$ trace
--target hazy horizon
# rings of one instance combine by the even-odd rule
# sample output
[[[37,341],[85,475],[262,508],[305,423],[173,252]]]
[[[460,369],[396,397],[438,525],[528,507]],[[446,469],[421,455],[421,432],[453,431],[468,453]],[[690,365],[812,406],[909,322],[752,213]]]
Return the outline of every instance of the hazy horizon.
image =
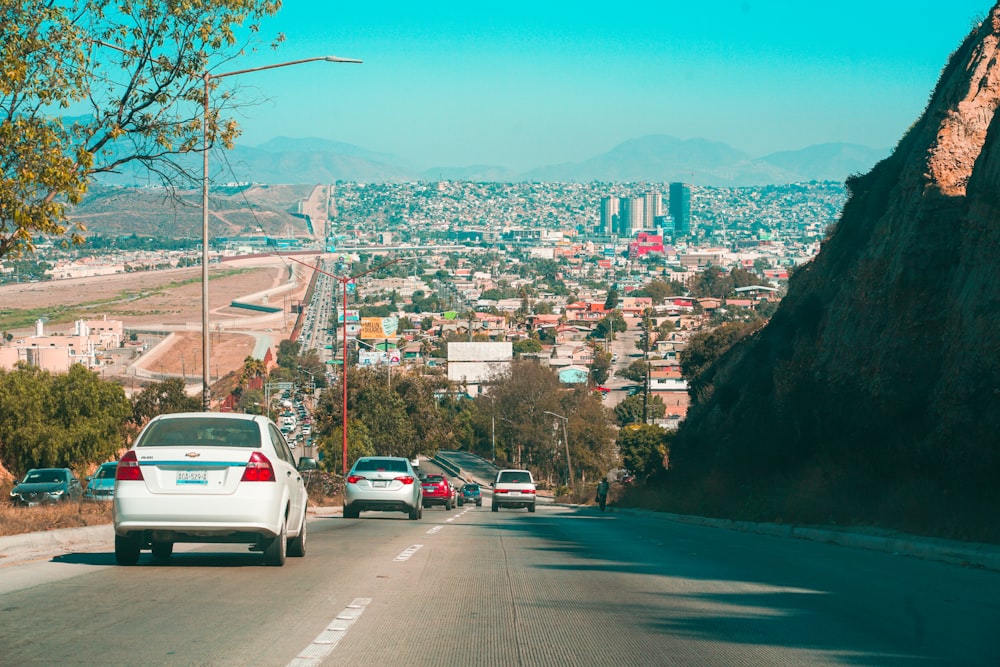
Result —
[[[501,8],[451,1],[415,4],[393,1],[376,4],[287,0],[276,16],[262,21],[260,38],[265,44],[281,32],[287,39],[275,52],[268,48],[217,65],[216,73],[327,55],[361,59],[363,64],[310,63],[226,78],[223,87],[237,87],[251,103],[238,109],[236,119],[244,131],[237,143],[256,147],[276,137],[326,139],[400,157],[417,169],[490,165],[516,171],[585,160],[640,136],[657,135],[722,142],[753,157],[825,143],[850,143],[877,149],[892,148],[922,112],[949,56],[993,5],[986,0],[957,0],[947,4],[916,2],[903,5],[845,0],[832,8],[783,0],[709,0],[699,3],[637,3],[590,5],[564,2],[506,2]]]

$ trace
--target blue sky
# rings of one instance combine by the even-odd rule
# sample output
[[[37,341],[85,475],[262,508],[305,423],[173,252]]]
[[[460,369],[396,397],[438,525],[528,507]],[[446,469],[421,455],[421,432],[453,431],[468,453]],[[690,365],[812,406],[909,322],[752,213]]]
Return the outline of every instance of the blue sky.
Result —
[[[257,145],[275,136],[312,137],[341,141],[403,157],[419,168],[487,164],[519,169],[586,159],[647,133],[722,141],[755,156],[834,140],[890,149],[922,111],[948,57],[993,4],[988,0],[843,1],[823,3],[769,0],[702,0],[646,2],[425,2],[342,2],[330,0],[284,0],[284,8],[261,26],[264,37],[283,31],[287,41],[277,50],[247,56],[227,69],[326,55],[360,58],[363,65],[315,63],[241,76],[239,84],[269,99],[242,112],[243,144]]]

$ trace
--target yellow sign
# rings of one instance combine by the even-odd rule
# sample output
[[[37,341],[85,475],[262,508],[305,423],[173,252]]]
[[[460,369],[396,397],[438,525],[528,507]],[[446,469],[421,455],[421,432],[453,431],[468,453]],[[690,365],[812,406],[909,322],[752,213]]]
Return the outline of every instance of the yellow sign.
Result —
[[[363,317],[361,320],[361,329],[360,338],[365,339],[395,340],[398,328],[398,318],[392,317],[383,318],[371,317]]]

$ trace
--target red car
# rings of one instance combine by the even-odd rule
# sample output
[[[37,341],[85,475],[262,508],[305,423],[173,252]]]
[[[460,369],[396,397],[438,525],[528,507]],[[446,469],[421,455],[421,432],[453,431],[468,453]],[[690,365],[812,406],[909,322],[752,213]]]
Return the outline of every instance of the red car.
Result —
[[[457,505],[457,493],[455,488],[445,476],[440,474],[431,474],[424,477],[422,481],[423,507],[429,507],[435,505],[443,505],[446,511],[450,511],[453,507]]]

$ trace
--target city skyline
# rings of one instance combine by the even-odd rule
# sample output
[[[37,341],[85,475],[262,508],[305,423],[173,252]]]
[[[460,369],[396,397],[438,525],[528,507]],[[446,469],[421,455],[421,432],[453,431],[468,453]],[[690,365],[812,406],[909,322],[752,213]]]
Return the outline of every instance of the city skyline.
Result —
[[[262,22],[262,39],[284,32],[287,41],[275,52],[268,50],[238,58],[238,68],[327,54],[362,59],[363,65],[310,64],[231,80],[259,101],[236,116],[244,132],[238,143],[254,147],[277,136],[325,138],[399,156],[419,168],[484,164],[518,169],[583,160],[636,137],[653,134],[723,142],[755,156],[830,142],[852,143],[889,150],[921,113],[948,57],[992,5],[982,0],[957,0],[946,7],[914,2],[905,9],[853,0],[838,4],[837,11],[787,2],[714,1],[693,6],[670,4],[589,8],[563,3],[508,3],[500,15],[487,8],[449,2],[433,4],[330,5],[289,0],[277,15]]]

